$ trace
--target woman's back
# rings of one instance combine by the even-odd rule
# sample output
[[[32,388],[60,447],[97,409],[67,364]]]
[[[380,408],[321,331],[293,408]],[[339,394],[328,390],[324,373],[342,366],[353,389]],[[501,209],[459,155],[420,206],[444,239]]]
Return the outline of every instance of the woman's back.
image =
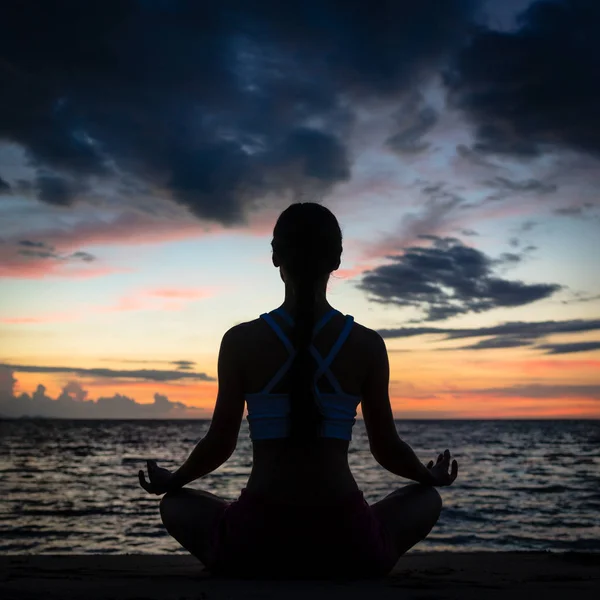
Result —
[[[394,474],[432,485],[449,485],[457,476],[456,460],[449,474],[450,454],[448,450],[425,468],[409,446],[397,436],[389,396],[389,361],[384,341],[378,333],[353,322],[353,317],[334,310],[325,299],[328,278],[341,264],[342,232],[331,211],[315,203],[294,203],[281,214],[274,229],[272,261],[285,285],[284,305],[254,320],[231,328],[223,337],[218,361],[219,389],[211,427],[184,464],[174,475],[150,463],[151,486],[139,475],[142,486],[152,492],[168,491],[161,504],[161,515],[168,531],[215,573],[235,575],[348,576],[368,576],[386,574],[401,554],[425,537],[440,515],[441,498],[434,488],[419,484],[394,491],[378,502],[368,505],[348,466],[348,449],[357,408],[360,403],[374,460]],[[204,491],[179,488],[223,464],[234,452],[245,405],[248,409],[254,461],[250,479],[237,500],[230,502]]]
[[[348,465],[347,457],[349,440],[326,437],[319,437],[300,447],[290,445],[286,439],[253,439],[253,468],[247,487],[251,491],[264,495],[276,501],[292,504],[320,504],[333,503],[358,489]],[[243,324],[242,348],[240,353],[245,394],[247,398],[262,392],[289,357],[289,351],[271,326],[262,318]],[[360,399],[369,363],[369,341],[373,332],[354,322],[346,338],[336,354],[330,366],[331,373],[345,394]],[[313,344],[320,356],[326,357],[339,339],[347,323],[347,317],[336,311],[331,318],[315,336]],[[275,395],[289,392],[289,377],[285,375],[271,390],[274,395],[271,401],[282,402],[281,396]],[[277,312],[271,312],[271,316],[284,335],[290,338],[292,326]],[[334,392],[333,385],[326,375],[322,375],[317,381],[317,387],[325,394]],[[324,309],[316,315],[316,322],[329,311]]]

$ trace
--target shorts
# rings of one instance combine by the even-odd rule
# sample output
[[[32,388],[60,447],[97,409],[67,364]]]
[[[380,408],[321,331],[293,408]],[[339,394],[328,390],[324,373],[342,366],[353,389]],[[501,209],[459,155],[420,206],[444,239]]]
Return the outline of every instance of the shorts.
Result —
[[[324,506],[306,506],[275,503],[244,488],[238,500],[226,504],[223,512],[215,524],[211,538],[213,553],[212,563],[205,566],[215,575],[252,578],[360,578],[385,576],[393,567],[397,558],[393,543],[386,535],[381,524],[359,490],[334,505]]]

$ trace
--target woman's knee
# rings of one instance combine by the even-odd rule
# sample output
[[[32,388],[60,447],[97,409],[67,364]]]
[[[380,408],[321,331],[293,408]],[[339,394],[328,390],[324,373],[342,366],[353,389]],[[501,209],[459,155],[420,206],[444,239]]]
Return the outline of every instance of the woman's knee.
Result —
[[[442,498],[440,494],[436,488],[430,486],[428,490],[428,499],[430,503],[431,507],[432,517],[433,521],[432,526],[436,524],[438,520],[442,510],[443,505]]]
[[[415,484],[411,492],[420,512],[422,524],[426,535],[432,529],[439,519],[442,509],[443,504],[441,496],[437,489],[432,486],[421,484]]]
[[[442,509],[443,505],[442,498],[440,494],[436,488],[432,486],[427,486],[428,499],[432,506],[435,512],[437,512],[438,516]]]
[[[436,487],[423,484],[416,484],[414,492],[419,495],[419,502],[426,506],[434,512],[441,513],[442,505],[442,498]]]
[[[434,511],[441,512],[442,506],[442,500],[441,496],[435,487],[429,485],[418,483],[412,483],[401,488],[392,493],[389,497],[400,496],[418,500],[419,504],[423,503]]]
[[[162,496],[159,506],[160,513],[162,521],[166,526],[166,522],[171,520],[172,511],[173,505],[178,497],[178,490],[173,492],[168,492]]]

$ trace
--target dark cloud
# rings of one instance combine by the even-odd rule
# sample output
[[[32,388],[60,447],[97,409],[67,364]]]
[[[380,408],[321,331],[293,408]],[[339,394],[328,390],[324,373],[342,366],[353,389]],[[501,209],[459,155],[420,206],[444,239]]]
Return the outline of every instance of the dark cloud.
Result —
[[[399,250],[407,245],[413,244],[418,238],[425,238],[446,228],[448,224],[456,216],[456,212],[465,205],[465,199],[451,188],[447,183],[439,182],[429,182],[422,186],[420,191],[424,198],[419,205],[419,211],[404,214],[399,231],[396,237],[386,241],[386,246],[391,246]]]
[[[533,230],[538,224],[536,221],[530,220],[526,220],[528,221],[523,222],[519,228],[519,232],[525,233]]]
[[[590,302],[594,302],[600,300],[600,294],[589,294],[580,292],[576,292],[571,299],[563,301],[563,304],[581,303]]]
[[[138,379],[164,382],[185,379],[208,381],[215,381],[215,378],[204,373],[184,372],[177,370],[142,369],[136,370],[120,370],[100,368],[53,367],[47,366],[37,366],[0,364],[0,367],[4,367],[16,372],[45,373],[68,373],[80,376],[95,377],[118,378]]]
[[[438,121],[438,114],[432,107],[428,105],[420,94],[412,94],[401,106],[396,116],[397,131],[386,140],[386,145],[398,154],[418,154],[430,148],[430,143],[423,140],[424,136],[431,131]]]
[[[474,350],[497,349],[521,347],[530,346],[533,342],[533,340],[527,339],[523,339],[518,336],[498,336],[481,340],[475,343],[457,348],[452,348],[448,350],[465,349]]]
[[[505,252],[500,255],[500,258],[492,262],[499,264],[515,264],[520,263],[523,259],[523,254],[520,254],[508,252]]]
[[[112,358],[99,359],[105,362],[109,362],[143,364],[153,364],[162,363],[176,366],[179,370],[188,370],[193,369],[196,363],[195,361],[185,360],[164,360],[142,359],[118,359]]]
[[[534,229],[538,224],[536,221],[530,220],[526,220],[518,227],[514,230],[517,235],[512,236],[509,240],[509,245],[514,248],[522,247],[526,242],[526,238],[522,234],[528,233]],[[523,248],[521,252],[525,253],[533,251],[538,248],[532,245],[528,245]]]
[[[57,206],[69,206],[74,202],[76,195],[85,189],[83,185],[75,183],[64,177],[53,175],[39,175],[36,180],[36,187],[38,194],[38,199],[45,203]]]
[[[536,179],[516,180],[498,176],[484,182],[488,186],[496,189],[500,192],[506,195],[530,193],[541,194],[547,194],[555,192],[557,188],[556,184],[546,183]]]
[[[32,395],[25,393],[17,396],[13,393],[16,382],[11,369],[0,365],[0,416],[5,418],[32,417],[58,418],[113,419],[190,417],[194,410],[182,403],[170,401],[167,396],[155,393],[153,402],[148,404],[139,403],[129,397],[117,393],[110,397],[101,397],[95,400],[87,399],[88,393],[78,381],[70,381],[64,386],[60,395],[55,400],[47,395],[45,386],[40,384]]]
[[[475,166],[483,167],[489,169],[494,169],[495,165],[484,157],[480,152],[469,146],[464,144],[460,144],[456,146],[456,152],[459,158]]]
[[[21,240],[16,244],[19,247],[18,254],[22,256],[37,258],[50,258],[59,259],[62,257],[55,251],[55,247],[42,241]]]
[[[0,195],[2,194],[6,194],[11,192],[11,187],[1,176],[0,179]]]
[[[357,106],[372,99],[396,99],[444,61],[462,41],[477,2],[473,0],[402,2],[347,0],[291,0],[287,2],[227,0],[212,1],[62,0],[5,0],[0,21],[0,75],[3,91],[0,118],[0,138],[19,144],[40,173],[36,186],[41,201],[62,206],[72,204],[92,178],[128,176],[165,191],[200,217],[228,224],[239,222],[258,199],[273,195],[294,197],[325,192],[351,175],[346,136]],[[420,137],[433,118],[431,113],[420,111],[417,120],[398,133],[399,147],[418,147]]]
[[[575,320],[557,321],[527,322],[520,321],[509,322],[490,327],[472,328],[409,327],[377,330],[383,338],[400,338],[434,334],[443,336],[446,340],[482,337],[510,337],[526,341],[539,339],[550,335],[576,333],[581,333],[600,330],[600,319],[573,319]]]
[[[483,199],[480,204],[499,202],[506,200],[513,197],[521,197],[527,195],[533,195],[537,197],[554,193],[558,188],[556,184],[546,182],[533,178],[519,180],[500,176],[483,181],[482,184],[493,191]]]
[[[403,255],[386,257],[394,262],[378,267],[365,273],[358,287],[371,295],[371,300],[384,303],[421,308],[425,312],[426,320],[441,320],[461,314],[484,312],[495,308],[521,306],[549,297],[562,287],[556,284],[527,284],[521,281],[502,279],[494,273],[494,267],[507,261],[503,259],[493,260],[477,249],[468,247],[455,238],[439,238],[435,236],[420,236],[433,241],[433,246],[427,248],[413,247],[407,248]]]
[[[83,251],[78,251],[72,254],[71,254],[69,258],[77,259],[78,260],[82,260],[85,262],[91,262],[97,259],[96,258],[95,256],[87,252]]]
[[[179,360],[177,361],[171,361],[170,364],[176,365],[179,370],[189,370],[193,369],[196,363],[194,361],[184,360]]]
[[[518,249],[518,252],[502,252],[497,259],[491,259],[491,265],[501,267],[506,270],[525,261],[530,257],[531,253],[538,249],[537,247],[532,245],[521,247],[521,241],[514,238],[512,238],[508,241],[510,246]]]
[[[42,241],[20,240],[17,244],[23,246],[30,248],[37,248],[46,249],[51,251],[55,249],[54,248]]]
[[[554,214],[561,216],[574,217],[579,217],[586,216],[589,212],[594,207],[592,203],[583,203],[583,204],[564,207],[561,207],[554,210]]]
[[[600,114],[596,108],[600,103],[600,79],[598,65],[600,54],[600,38],[597,34],[600,23],[600,4],[595,0],[542,0],[531,4],[520,16],[518,30],[503,32],[482,28],[474,34],[447,78],[453,104],[461,108],[477,127],[477,138],[473,149],[482,153],[509,154],[524,158],[537,156],[547,148],[564,147],[600,156]]]
[[[494,397],[517,398],[548,399],[560,399],[564,398],[569,399],[582,397],[600,401],[600,385],[564,385],[542,384],[526,384],[524,385],[516,385],[508,387],[461,390],[461,394],[465,394],[485,395]]]
[[[592,341],[588,342],[560,343],[539,345],[535,348],[545,350],[547,354],[562,354],[583,352],[600,350],[600,342],[596,341]]]
[[[582,206],[572,206],[568,207],[558,208],[554,210],[555,214],[563,216],[581,216],[582,212]]]
[[[32,258],[53,259],[60,261],[76,261],[80,260],[86,262],[91,262],[97,259],[95,256],[85,251],[77,251],[70,255],[62,255],[56,252],[53,246],[41,241],[21,240],[16,244],[19,248],[18,253],[19,255]]]
[[[46,250],[39,250],[25,249],[18,252],[19,255],[34,258],[51,258],[60,259],[60,255],[59,255],[52,251]]]

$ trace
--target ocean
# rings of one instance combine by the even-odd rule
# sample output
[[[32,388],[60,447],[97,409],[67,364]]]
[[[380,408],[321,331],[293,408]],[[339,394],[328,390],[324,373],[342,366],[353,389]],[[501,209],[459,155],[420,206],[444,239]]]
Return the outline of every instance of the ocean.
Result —
[[[158,508],[160,497],[148,494],[139,486],[137,474],[147,458],[157,459],[159,465],[176,470],[210,426],[207,420],[93,421],[26,419],[0,421],[0,554],[141,554],[186,553],[165,531],[160,520]],[[440,520],[428,537],[411,551],[547,550],[552,551],[600,551],[600,421],[578,420],[410,421],[396,421],[399,435],[410,444],[425,464],[448,447],[459,462],[459,477],[451,487],[439,488],[445,505]],[[356,422],[349,454],[351,469],[368,502],[374,502],[408,482],[384,470],[370,455],[364,423]],[[247,426],[244,421],[236,451],[228,462],[212,473],[191,484],[231,500],[236,498],[246,482],[251,468],[251,449]]]

